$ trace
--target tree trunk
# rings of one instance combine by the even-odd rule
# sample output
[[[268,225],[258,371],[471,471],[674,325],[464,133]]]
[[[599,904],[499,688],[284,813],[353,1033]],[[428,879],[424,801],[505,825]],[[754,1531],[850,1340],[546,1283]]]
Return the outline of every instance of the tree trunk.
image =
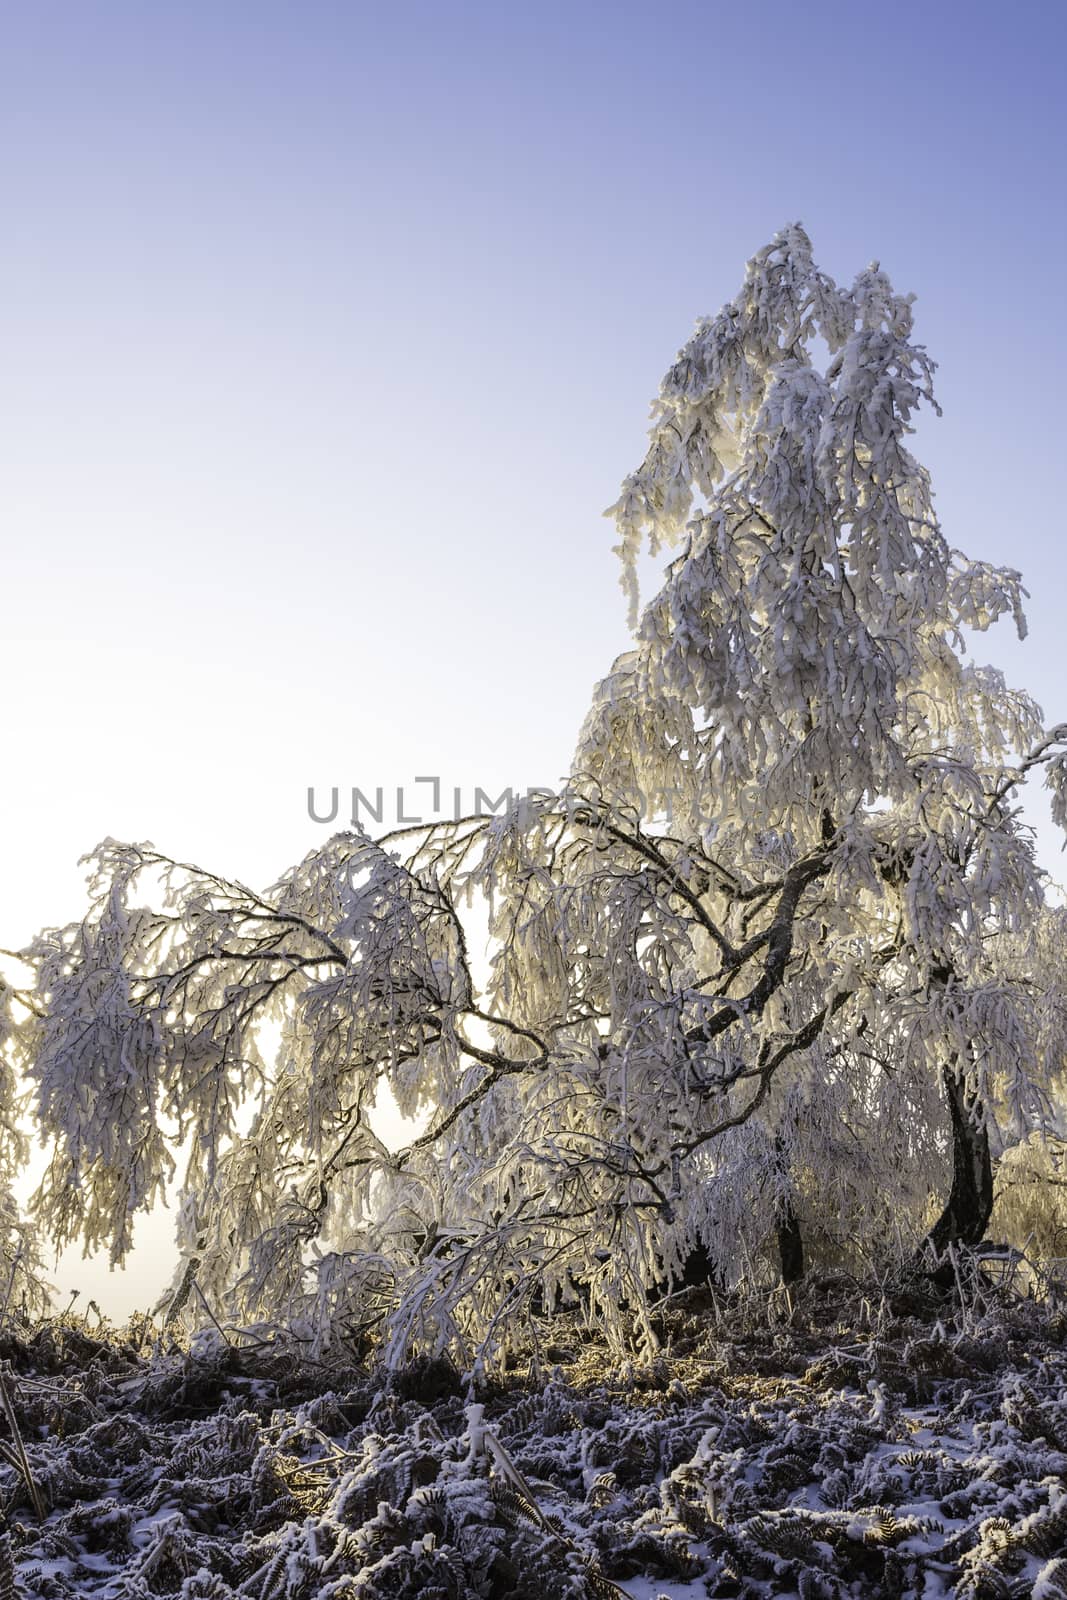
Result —
[[[924,1242],[940,1256],[951,1243],[974,1248],[984,1237],[993,1206],[993,1177],[988,1135],[978,1118],[979,1108],[975,1099],[967,1094],[963,1079],[955,1067],[947,1065],[942,1073],[952,1126],[952,1180],[950,1194],[943,1211]]]
[[[710,1285],[713,1291],[725,1292],[725,1284],[721,1272],[704,1244],[697,1244],[686,1259],[680,1280],[674,1287],[674,1293],[680,1288],[702,1288]]]
[[[804,1256],[803,1241],[798,1217],[790,1200],[786,1205],[776,1224],[777,1241],[783,1282],[788,1285],[799,1281],[804,1275]]]
[[[788,1284],[796,1283],[803,1277],[805,1269],[803,1239],[799,1220],[788,1184],[788,1167],[784,1144],[779,1134],[775,1137],[775,1149],[785,1186],[785,1197],[780,1204],[775,1226],[783,1283]]]

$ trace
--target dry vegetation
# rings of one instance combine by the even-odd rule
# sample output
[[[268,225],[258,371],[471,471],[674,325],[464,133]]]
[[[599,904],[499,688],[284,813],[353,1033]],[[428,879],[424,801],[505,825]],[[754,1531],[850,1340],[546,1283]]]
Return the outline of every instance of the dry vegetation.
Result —
[[[291,1343],[201,1337],[189,1350],[168,1344],[145,1322],[114,1334],[68,1317],[6,1329],[0,1350],[12,1412],[1,1428],[0,1492],[7,1516],[0,1556],[0,1596],[295,1600],[556,1600],[607,1595],[682,1596],[1067,1596],[1067,1314],[978,1280],[948,1303],[918,1291],[825,1278],[806,1284],[790,1305],[779,1295],[718,1304],[693,1292],[658,1308],[659,1354],[620,1368],[577,1319],[545,1324],[537,1363],[474,1387],[448,1363],[424,1356],[387,1381],[362,1365],[312,1363]]]

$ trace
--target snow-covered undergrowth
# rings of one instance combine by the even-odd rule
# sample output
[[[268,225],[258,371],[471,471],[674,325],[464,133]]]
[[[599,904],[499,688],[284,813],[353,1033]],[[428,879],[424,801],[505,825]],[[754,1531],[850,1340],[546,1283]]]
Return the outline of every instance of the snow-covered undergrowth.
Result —
[[[303,1361],[291,1347],[201,1341],[191,1352],[148,1348],[143,1332],[103,1339],[69,1320],[6,1331],[0,1353],[26,1460],[9,1418],[0,1422],[0,1492],[7,1522],[0,1540],[0,1596],[182,1597],[186,1600],[579,1600],[601,1596],[941,1596],[1067,1597],[1067,1316],[1018,1300],[957,1314],[910,1294],[879,1299],[839,1280],[806,1285],[788,1318],[781,1304],[728,1308],[691,1298],[659,1308],[660,1354],[620,1370],[592,1333],[559,1319],[547,1326],[538,1375],[520,1371],[475,1390],[446,1363],[422,1359],[386,1381],[366,1369]]]

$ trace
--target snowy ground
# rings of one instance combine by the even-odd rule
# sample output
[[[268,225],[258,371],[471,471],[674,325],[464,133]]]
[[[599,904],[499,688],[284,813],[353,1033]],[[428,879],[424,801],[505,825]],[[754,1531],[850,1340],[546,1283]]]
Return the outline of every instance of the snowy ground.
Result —
[[[622,1367],[575,1324],[551,1326],[542,1379],[520,1373],[475,1395],[445,1362],[415,1362],[389,1386],[360,1368],[313,1366],[288,1350],[204,1345],[195,1356],[172,1349],[147,1360],[136,1336],[101,1340],[79,1323],[61,1321],[0,1336],[0,1354],[43,1519],[34,1507],[9,1420],[0,1420],[0,1496],[7,1509],[7,1550],[0,1535],[0,1596],[184,1597],[188,1600],[561,1600],[566,1597],[853,1596],[1067,1597],[1067,1317],[1023,1302],[952,1313],[907,1296],[888,1302],[841,1281],[809,1285],[787,1324],[773,1306],[721,1313],[693,1301],[660,1311],[661,1356]]]

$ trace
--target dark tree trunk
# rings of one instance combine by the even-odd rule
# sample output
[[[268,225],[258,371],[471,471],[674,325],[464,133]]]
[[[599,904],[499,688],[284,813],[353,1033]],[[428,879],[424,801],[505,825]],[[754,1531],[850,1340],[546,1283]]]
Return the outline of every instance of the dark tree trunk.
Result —
[[[789,1187],[788,1164],[784,1144],[779,1134],[775,1136],[775,1151],[783,1177],[785,1196],[780,1204],[776,1221],[776,1233],[783,1282],[788,1285],[797,1282],[803,1277],[805,1271],[803,1240],[800,1224]]]
[[[952,1124],[952,1180],[950,1193],[943,1211],[924,1242],[940,1256],[951,1243],[973,1248],[983,1240],[993,1207],[993,1177],[988,1135],[979,1118],[979,1108],[974,1098],[968,1095],[962,1077],[955,1067],[947,1066],[942,1074]]]
[[[804,1276],[804,1252],[802,1235],[799,1220],[790,1200],[780,1215],[776,1225],[777,1241],[783,1282],[788,1285],[798,1281]]]
[[[686,1259],[680,1280],[674,1284],[672,1293],[681,1288],[702,1288],[709,1285],[713,1291],[725,1292],[725,1284],[720,1271],[704,1244],[697,1244]],[[665,1285],[663,1293],[668,1292]]]

